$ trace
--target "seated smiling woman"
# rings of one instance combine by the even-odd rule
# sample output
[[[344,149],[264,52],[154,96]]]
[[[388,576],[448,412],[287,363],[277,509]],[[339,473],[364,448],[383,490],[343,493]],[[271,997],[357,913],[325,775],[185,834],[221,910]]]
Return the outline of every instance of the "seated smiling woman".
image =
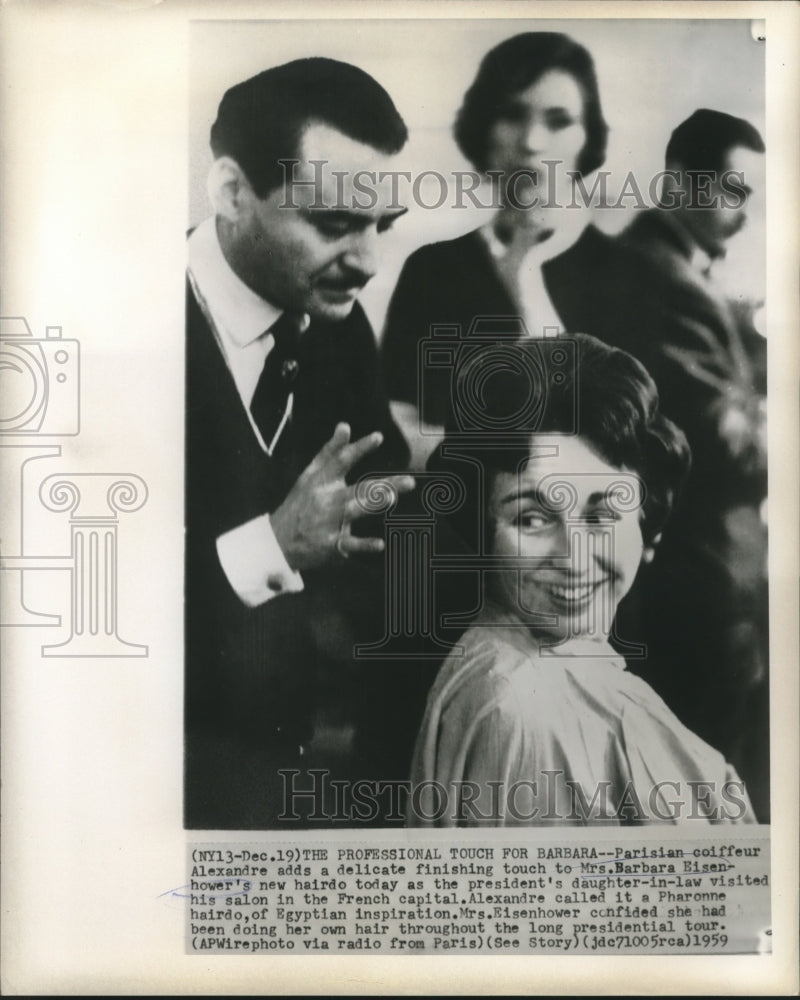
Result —
[[[484,371],[480,392],[460,394],[482,417],[463,420],[458,412],[428,469],[460,477],[467,501],[442,524],[463,540],[482,579],[482,602],[469,627],[443,665],[432,688],[414,754],[407,823],[412,826],[615,824],[755,821],[745,788],[723,757],[687,729],[645,682],[627,671],[625,661],[612,645],[628,648],[612,631],[617,606],[632,584],[642,560],[650,560],[688,468],[689,450],[682,433],[659,413],[657,391],[647,372],[634,358],[589,336],[525,342],[510,346],[502,363]]]

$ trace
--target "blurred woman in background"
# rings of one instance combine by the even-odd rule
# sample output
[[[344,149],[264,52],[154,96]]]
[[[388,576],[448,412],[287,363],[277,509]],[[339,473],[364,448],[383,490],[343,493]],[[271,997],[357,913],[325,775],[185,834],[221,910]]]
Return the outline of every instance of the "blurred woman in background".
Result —
[[[464,340],[478,317],[519,318],[524,323],[498,324],[498,337],[545,336],[560,332],[588,332],[603,337],[608,297],[613,294],[615,243],[590,223],[585,203],[586,178],[604,163],[608,128],[603,116],[593,59],[586,49],[562,33],[529,32],[505,40],[486,55],[456,117],[455,138],[463,154],[492,185],[497,212],[487,224],[459,238],[421,247],[407,260],[390,304],[382,346],[385,375],[395,417],[411,442],[414,465],[421,469],[451,411],[452,372],[420,364],[420,342],[429,338],[432,325],[459,326]],[[425,436],[419,435],[420,421],[427,426]]]

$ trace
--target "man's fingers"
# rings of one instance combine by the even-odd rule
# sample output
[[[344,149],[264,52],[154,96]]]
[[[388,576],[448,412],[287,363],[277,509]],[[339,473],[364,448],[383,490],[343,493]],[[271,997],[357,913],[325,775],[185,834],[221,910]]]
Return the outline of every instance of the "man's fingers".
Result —
[[[336,477],[344,476],[362,457],[379,447],[383,441],[382,433],[377,431],[363,437],[356,442],[350,443],[351,430],[348,423],[339,423],[336,427],[332,436],[319,451],[309,467],[310,471],[316,472],[323,469],[328,477],[332,474]]]
[[[349,424],[340,421],[336,426],[331,437],[321,448],[303,472],[306,477],[316,474],[321,470],[325,470],[330,466],[337,463],[339,452],[349,442],[351,431]]]
[[[344,509],[344,520],[350,522],[367,515],[385,512],[395,505],[390,496],[394,496],[411,491],[415,486],[415,481],[413,477],[408,475],[394,475],[385,477],[376,477],[372,479],[360,481],[358,487],[352,487],[353,495],[346,501]]]
[[[358,499],[354,495],[344,504],[343,515],[343,524],[347,524],[355,520],[363,514],[364,512]]]
[[[342,422],[337,424],[333,434],[320,451],[320,455],[337,455],[342,447],[346,446],[350,439],[351,429],[348,423]]]
[[[336,426],[332,435],[319,451],[313,460],[312,465],[317,466],[321,464],[327,465],[336,460],[343,447],[347,446],[350,439],[351,430],[350,425],[344,422],[340,422]]]
[[[386,547],[383,538],[353,536],[349,528],[352,523],[362,517],[388,510],[395,504],[391,497],[410,491],[415,485],[414,477],[407,475],[395,475],[382,478],[378,477],[361,482],[358,489],[352,486],[342,508],[342,519],[336,542],[336,547],[340,555],[346,559],[353,553],[382,553]],[[370,492],[363,496],[363,488],[366,484]],[[376,508],[376,500],[380,501]]]
[[[407,475],[396,475],[388,477],[388,483],[399,493],[404,493],[409,492],[415,488],[416,482],[413,476]]]
[[[362,538],[343,532],[338,541],[337,547],[341,555],[346,558],[355,553],[380,553],[384,551],[385,543],[383,539],[372,537]]]
[[[345,442],[338,450],[337,462],[339,471],[343,474],[350,470],[361,458],[378,448],[383,442],[382,432],[376,431],[352,443]]]

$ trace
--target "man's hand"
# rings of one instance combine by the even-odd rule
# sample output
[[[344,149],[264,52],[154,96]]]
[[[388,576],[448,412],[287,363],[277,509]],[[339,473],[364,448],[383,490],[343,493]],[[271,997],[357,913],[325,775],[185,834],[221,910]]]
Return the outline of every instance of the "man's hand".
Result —
[[[354,537],[349,530],[351,523],[368,513],[355,497],[355,487],[345,484],[345,475],[363,457],[381,445],[384,436],[377,431],[350,444],[350,425],[340,422],[331,437],[300,476],[281,505],[270,517],[275,536],[290,566],[299,572],[328,565],[353,553],[378,553],[384,550],[384,539],[374,537]],[[398,475],[377,479],[396,493],[409,492],[415,485],[412,476]]]

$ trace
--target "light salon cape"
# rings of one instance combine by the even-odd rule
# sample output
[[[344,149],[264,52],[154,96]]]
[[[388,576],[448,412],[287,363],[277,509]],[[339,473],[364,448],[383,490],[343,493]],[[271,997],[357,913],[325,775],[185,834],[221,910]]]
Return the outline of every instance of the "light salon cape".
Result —
[[[491,625],[475,625],[462,636],[463,656],[451,651],[432,688],[414,754],[406,825],[420,827],[483,826],[544,826],[604,824],[757,822],[742,782],[725,758],[684,726],[647,683],[626,671],[624,660],[604,641],[573,640],[544,651],[528,629],[509,615],[500,612]]]

